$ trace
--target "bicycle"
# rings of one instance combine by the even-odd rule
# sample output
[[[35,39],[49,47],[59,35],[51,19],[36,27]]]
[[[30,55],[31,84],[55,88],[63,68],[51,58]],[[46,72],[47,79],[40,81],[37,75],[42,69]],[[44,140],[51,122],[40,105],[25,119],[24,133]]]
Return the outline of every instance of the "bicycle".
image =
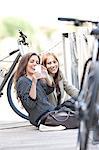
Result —
[[[86,150],[88,149],[88,145],[89,137],[91,130],[93,130],[97,124],[99,126],[98,122],[99,118],[99,92],[98,94],[99,88],[99,70],[98,72],[99,66],[99,29],[97,28],[98,29],[93,29],[91,33],[95,38],[94,47],[92,57],[89,58],[86,62],[84,66],[83,74],[81,82],[80,91],[77,100],[75,104],[76,104],[76,108],[78,113],[78,115],[80,122],[79,128],[78,137],[77,149],[80,150]],[[73,21],[74,23],[74,25],[78,26],[82,24],[82,23],[89,22],[95,23],[97,24],[99,22],[95,22],[84,20],[79,20],[72,18],[59,18],[59,20],[66,21]]]
[[[9,69],[5,74],[4,71],[1,67],[0,72],[0,77],[2,80],[0,82],[1,82],[0,85],[0,98],[3,94],[3,90],[7,82],[8,82],[7,87],[7,98],[9,103],[11,107],[14,111],[17,114],[21,117],[28,120],[28,115],[26,111],[19,106],[18,101],[16,98],[16,95],[14,93],[14,86],[13,82],[14,70],[20,58],[25,52],[28,47],[29,44],[26,41],[27,36],[21,31],[19,30],[18,48],[18,49],[11,52],[10,52],[8,57],[12,56],[14,54],[18,52],[18,53],[15,59]],[[6,57],[1,60],[0,61],[1,62],[6,58],[8,58]]]
[[[84,70],[83,76],[82,79],[80,92],[78,98],[78,106],[80,122],[79,135],[79,144],[80,150],[87,150],[88,146],[89,135],[91,130],[93,130],[98,123],[99,117],[98,119],[99,113],[99,109],[98,111],[99,103],[99,93],[98,95],[99,87],[99,79],[98,81],[99,75],[99,70],[98,72],[99,64],[99,36],[98,38],[96,36],[99,35],[99,29],[94,29],[96,30],[92,30],[91,34],[95,36],[96,38],[97,41],[98,39],[98,44],[97,45],[98,47],[93,50],[93,54],[91,58],[88,59],[85,65]],[[88,70],[87,75],[85,78],[87,68],[89,63],[90,61],[90,63]],[[86,81],[85,79],[86,77]],[[86,92],[85,90],[86,88]]]

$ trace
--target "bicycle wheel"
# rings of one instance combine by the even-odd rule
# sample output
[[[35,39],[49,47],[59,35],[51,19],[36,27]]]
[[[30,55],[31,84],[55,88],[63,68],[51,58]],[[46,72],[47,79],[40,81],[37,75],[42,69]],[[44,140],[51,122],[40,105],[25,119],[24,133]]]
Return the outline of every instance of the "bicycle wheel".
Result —
[[[89,128],[87,126],[87,122],[82,120],[81,120],[79,129],[78,142],[78,148],[77,146],[78,149],[76,150],[87,150],[87,146],[89,134]]]
[[[18,101],[16,97],[16,93],[14,87],[13,80],[13,76],[14,76],[13,74],[8,83],[7,90],[7,95],[8,101],[11,107],[16,114],[25,119],[29,120],[28,115],[24,108],[22,108],[22,106]]]
[[[99,95],[98,93],[99,89],[99,73],[98,69],[99,67],[99,63],[96,63],[94,67],[94,69],[92,69],[88,76],[88,79],[86,84],[88,85],[88,89],[87,93],[85,90],[84,94],[85,92],[85,97],[82,98],[84,104],[81,107],[82,113],[81,111],[82,117],[80,114],[79,116],[81,121],[80,122],[78,137],[78,149],[81,150],[87,150],[88,146],[89,136],[91,129],[93,129],[95,125],[96,121],[95,119],[97,118],[96,115],[97,115],[96,108],[97,104],[99,105],[98,99]],[[85,106],[83,107],[87,106],[86,107],[85,111],[82,107]],[[81,97],[80,98],[81,100]]]

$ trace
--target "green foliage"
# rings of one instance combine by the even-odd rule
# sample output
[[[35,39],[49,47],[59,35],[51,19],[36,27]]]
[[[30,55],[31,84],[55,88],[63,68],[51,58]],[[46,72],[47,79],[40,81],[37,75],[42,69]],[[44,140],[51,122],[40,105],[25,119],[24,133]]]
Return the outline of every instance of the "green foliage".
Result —
[[[47,38],[50,39],[54,32],[55,34],[56,30],[57,29],[50,27],[51,28],[47,27],[41,27],[42,32],[44,32]]]
[[[44,48],[46,44],[44,46],[44,44],[47,40],[50,41],[52,37],[53,33],[57,32],[56,31],[56,29],[51,27],[45,27],[47,26],[41,27],[33,27],[33,25],[32,25],[27,21],[22,18],[18,17],[6,17],[1,20],[0,21],[0,40],[2,40],[8,37],[10,37],[18,39],[19,37],[19,30],[21,30],[27,37],[27,42],[28,42],[30,47],[32,47],[37,50],[37,51],[41,53],[45,48]]]
[[[0,24],[1,24],[2,31],[0,28],[0,38],[11,37],[17,37],[18,35],[18,31],[21,30],[25,33],[26,33],[26,35],[30,33],[30,38],[33,36],[34,32],[33,27],[26,21],[21,18],[13,17],[8,17],[4,18]]]

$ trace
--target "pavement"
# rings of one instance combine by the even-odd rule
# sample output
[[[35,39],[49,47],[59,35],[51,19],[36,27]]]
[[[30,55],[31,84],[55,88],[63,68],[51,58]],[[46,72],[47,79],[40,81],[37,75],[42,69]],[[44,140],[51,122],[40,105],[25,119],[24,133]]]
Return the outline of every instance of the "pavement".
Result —
[[[8,102],[7,99],[6,95],[3,95],[0,99],[0,150],[80,150],[78,149],[77,148],[78,130],[79,129],[69,130],[57,131],[41,132],[34,126],[29,123],[29,121],[24,119],[20,117],[13,111]],[[89,150],[94,149],[92,150],[97,150],[99,149],[99,145],[92,145],[92,138],[90,138],[89,141]]]
[[[9,129],[11,129],[23,127],[32,126],[29,122],[30,121],[22,121],[18,122],[17,120],[17,122],[9,121],[4,121],[6,122],[2,121],[0,123],[0,130]],[[33,128],[36,129],[36,127]]]
[[[28,121],[24,121],[20,122],[0,122],[0,150],[81,150],[77,147],[78,129],[69,130],[57,131],[51,131],[43,132],[39,131],[36,127],[32,126]],[[97,150],[99,149],[99,145],[92,145],[92,140],[91,138],[89,139],[88,150]]]

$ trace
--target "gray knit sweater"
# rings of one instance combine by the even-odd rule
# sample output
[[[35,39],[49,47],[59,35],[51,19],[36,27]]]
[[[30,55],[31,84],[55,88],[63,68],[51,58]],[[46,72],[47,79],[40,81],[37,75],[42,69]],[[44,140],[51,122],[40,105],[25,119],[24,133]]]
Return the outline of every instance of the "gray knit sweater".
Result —
[[[54,106],[50,103],[48,99],[48,96],[52,91],[53,93],[54,87],[51,87],[46,84],[41,80],[38,80],[37,83],[36,92],[37,90],[36,98],[35,100],[30,97],[29,94],[30,89],[32,84],[32,81],[25,76],[21,76],[17,82],[16,88],[17,90],[17,94],[21,101],[24,108],[25,108],[29,115],[29,119],[30,123],[31,123],[36,126],[38,125],[38,122],[41,116],[47,112],[50,111],[54,110]]]

